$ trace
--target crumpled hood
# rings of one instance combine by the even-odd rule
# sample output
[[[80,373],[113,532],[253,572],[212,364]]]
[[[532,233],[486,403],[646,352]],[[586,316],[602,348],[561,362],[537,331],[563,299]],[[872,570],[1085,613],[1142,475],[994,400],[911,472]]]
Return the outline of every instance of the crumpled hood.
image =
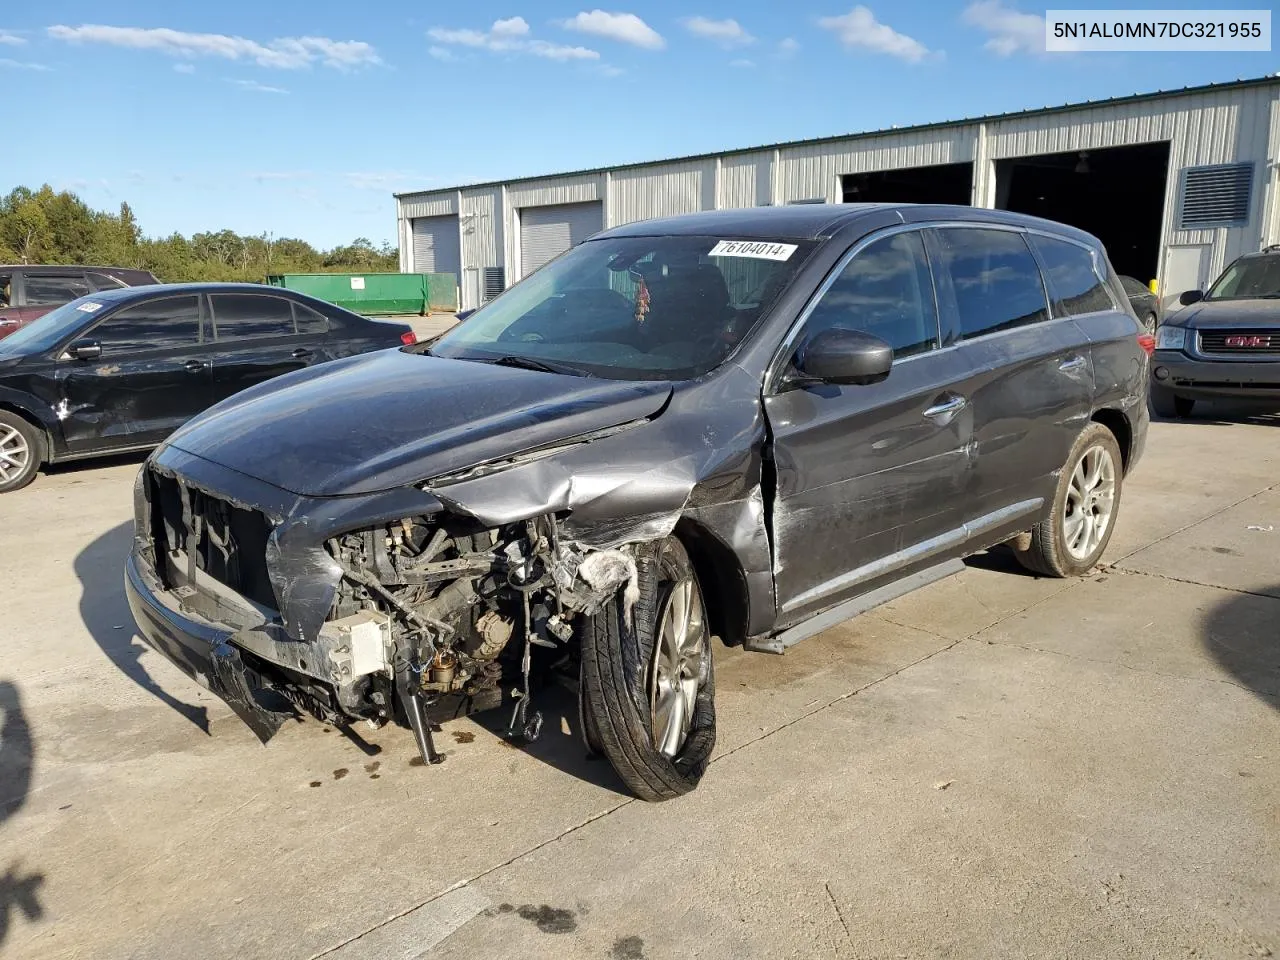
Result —
[[[1280,299],[1250,299],[1241,300],[1203,301],[1180,310],[1169,318],[1169,322],[1182,326],[1191,326],[1199,328],[1226,327],[1280,327]]]
[[[302,496],[333,496],[370,493],[405,485],[657,414],[668,401],[672,388],[665,382],[612,381],[538,372],[387,350],[321,365],[259,385],[221,403],[174,434],[167,444]]]

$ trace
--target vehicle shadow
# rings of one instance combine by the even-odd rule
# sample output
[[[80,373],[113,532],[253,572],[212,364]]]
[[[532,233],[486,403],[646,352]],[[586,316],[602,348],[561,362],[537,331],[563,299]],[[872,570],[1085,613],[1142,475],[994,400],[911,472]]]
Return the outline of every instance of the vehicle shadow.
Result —
[[[26,717],[22,707],[20,691],[14,683],[0,679],[0,827],[23,807],[30,790],[35,752],[34,744]],[[4,944],[11,926],[11,918],[19,913],[30,923],[38,922],[45,914],[37,895],[46,878],[38,872],[25,873],[19,860],[6,866],[0,877],[0,946]]]
[[[74,568],[81,584],[80,615],[86,627],[103,652],[127,677],[203,731],[209,734],[209,722],[206,708],[181,701],[156,684],[139,660],[147,647],[135,636],[134,623],[124,592],[124,562],[131,548],[133,531],[132,522],[127,522],[112,529],[89,544],[75,559]]]
[[[998,544],[982,552],[968,556],[963,561],[965,566],[1015,576],[1037,578],[1039,575],[1023,566],[1018,560],[1012,547],[1006,544]]]
[[[533,743],[512,743],[506,736],[512,710],[511,703],[504,703],[503,707],[472,715],[472,720],[513,748],[521,750],[540,762],[589,784],[609,790],[623,797],[632,796],[607,760],[598,756],[589,756],[579,729],[578,695],[560,686],[548,684],[533,693],[529,710],[540,712],[543,719],[540,736]]]
[[[1280,710],[1280,599],[1249,593],[1238,593],[1230,595],[1206,613],[1202,628],[1202,643],[1205,649],[1231,676],[1238,684],[1248,689],[1273,709]]]

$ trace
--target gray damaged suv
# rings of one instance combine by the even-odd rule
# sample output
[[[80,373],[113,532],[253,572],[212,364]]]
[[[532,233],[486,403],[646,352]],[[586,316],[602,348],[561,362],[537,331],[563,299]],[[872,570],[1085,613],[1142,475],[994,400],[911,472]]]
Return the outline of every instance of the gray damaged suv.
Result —
[[[339,361],[248,389],[184,426],[156,451],[137,477],[135,543],[125,577],[132,609],[146,641],[224,699],[264,741],[297,709],[339,724],[404,720],[428,763],[438,760],[430,729],[434,718],[506,705],[513,739],[537,737],[542,717],[533,705],[540,682],[559,679],[579,691],[579,734],[641,798],[660,801],[694,789],[706,769],[717,737],[712,640],[775,654],[828,625],[956,569],[958,558],[1008,540],[1032,571],[1056,577],[1084,574],[1098,561],[1116,524],[1124,475],[1144,450],[1150,338],[1141,329],[1097,239],[1065,226],[1009,214],[944,206],[851,205],[714,212],[616,227],[571,250],[433,342]]]

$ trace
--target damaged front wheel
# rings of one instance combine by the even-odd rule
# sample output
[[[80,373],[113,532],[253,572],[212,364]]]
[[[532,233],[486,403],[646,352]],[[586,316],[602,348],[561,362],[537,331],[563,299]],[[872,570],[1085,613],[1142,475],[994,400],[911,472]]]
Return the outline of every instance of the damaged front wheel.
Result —
[[[581,718],[590,746],[606,756],[628,787],[640,798],[652,801],[670,799],[694,790],[704,773],[715,743],[714,681],[710,637],[702,594],[686,551],[675,537],[637,548],[639,598],[628,611],[622,593],[582,626]]]

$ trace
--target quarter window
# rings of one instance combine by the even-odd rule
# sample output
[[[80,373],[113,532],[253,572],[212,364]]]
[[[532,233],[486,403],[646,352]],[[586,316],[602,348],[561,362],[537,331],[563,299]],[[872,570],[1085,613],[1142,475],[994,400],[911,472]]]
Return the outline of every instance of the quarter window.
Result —
[[[83,275],[45,275],[28,273],[24,275],[24,296],[26,305],[57,305],[69,302],[89,293],[90,288]]]
[[[95,291],[102,291],[119,289],[129,285],[118,279],[104,274],[90,272],[87,276]]]
[[[941,258],[939,269],[949,277],[956,302],[961,340],[1043,321],[1048,318],[1048,305],[1038,266],[1021,233],[977,228],[942,228],[937,231]]]
[[[259,338],[292,335],[294,331],[291,301],[279,297],[235,294],[216,294],[211,296],[212,309],[216,340]]]
[[[293,302],[292,307],[296,333],[304,335],[323,335],[328,331],[329,321],[325,316],[314,310],[301,304]]]
[[[197,343],[199,336],[199,321],[198,298],[193,295],[150,300],[127,308],[109,317],[85,335],[99,341],[105,355],[121,354],[135,351],[183,347]]]
[[[1039,235],[1032,235],[1031,240],[1044,264],[1056,314],[1072,316],[1116,309],[1114,304],[1096,270],[1092,253],[1082,246],[1066,241]]]
[[[895,359],[937,348],[938,328],[934,292],[922,236],[918,231],[900,233],[874,241],[852,258],[810,313],[804,329],[808,338],[830,329],[858,330],[883,339],[894,348]]]

